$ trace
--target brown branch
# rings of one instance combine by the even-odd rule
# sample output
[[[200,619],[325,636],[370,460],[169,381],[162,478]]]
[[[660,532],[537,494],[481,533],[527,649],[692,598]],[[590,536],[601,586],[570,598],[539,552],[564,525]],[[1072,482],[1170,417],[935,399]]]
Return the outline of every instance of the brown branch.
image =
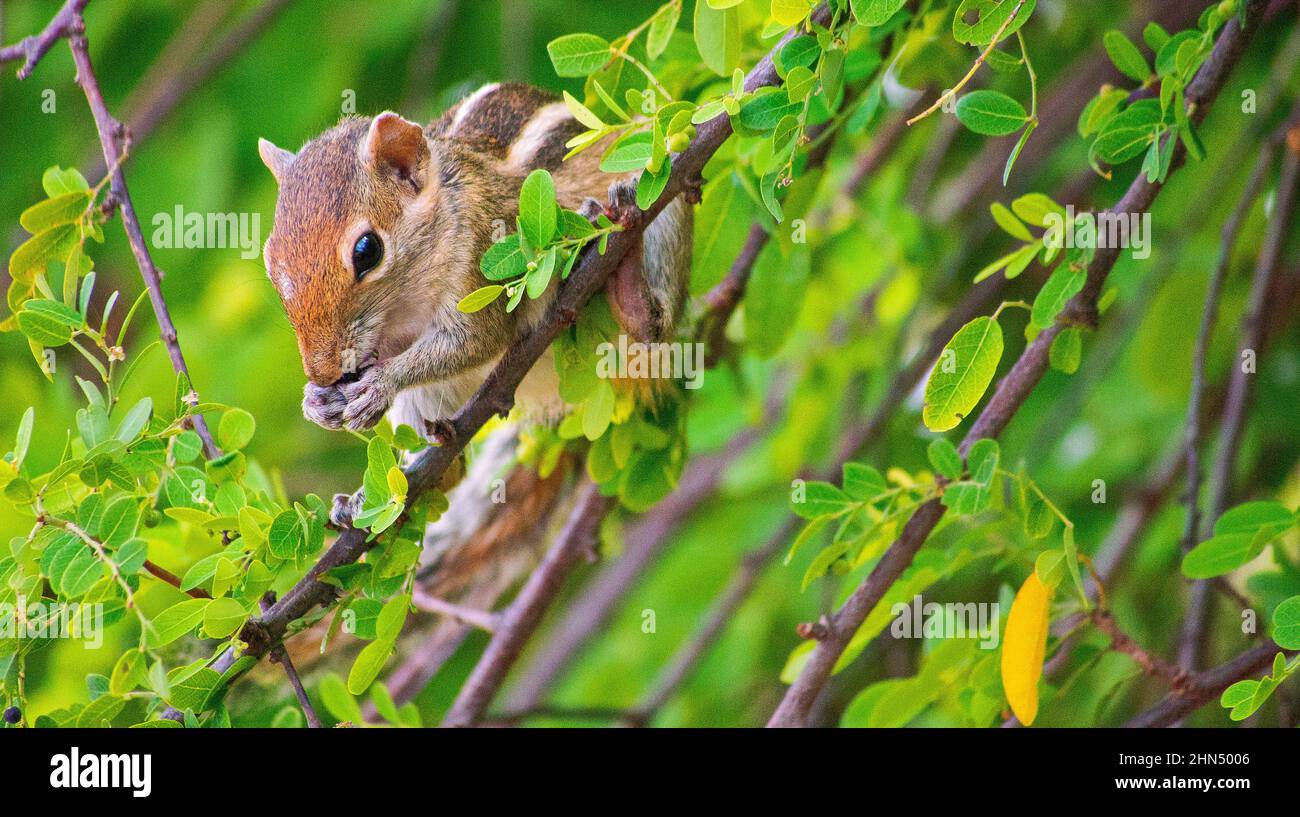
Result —
[[[1268,669],[1280,648],[1271,642],[1254,648],[1215,668],[1190,675],[1181,684],[1152,707],[1127,722],[1125,727],[1146,728],[1170,726],[1217,697],[1232,684]]]
[[[182,582],[179,577],[149,560],[145,560],[142,567],[152,576],[180,590]],[[211,598],[210,594],[200,588],[192,588],[184,592],[194,598]]]
[[[270,662],[281,664],[299,702],[308,723],[309,728],[322,728],[322,723],[310,701],[300,678],[283,644],[277,644],[270,652]],[[261,608],[264,612],[274,602],[274,592],[268,592],[260,601]]]
[[[475,668],[465,683],[443,721],[443,726],[466,727],[478,725],[514,663],[539,624],[545,612],[561,589],[568,575],[595,541],[600,523],[616,500],[601,495],[599,487],[588,480],[580,487],[577,503],[553,545],[512,602],[501,614],[500,624]]]
[[[921,504],[910,518],[896,542],[888,549],[867,578],[848,598],[832,618],[828,637],[818,642],[799,677],[789,689],[767,725],[777,727],[802,726],[847,645],[868,614],[907,567],[945,513],[945,508],[938,499]],[[1002,381],[959,447],[963,456],[978,439],[998,437],[1036,386],[1047,369],[1050,344],[1065,326],[1075,324],[1096,325],[1097,303],[1106,279],[1119,256],[1119,248],[1099,250],[1089,266],[1083,289],[1068,305],[1060,320],[1034,338]],[[1191,118],[1199,123],[1228,78],[1229,71],[1239,61],[1256,27],[1264,0],[1249,0],[1245,28],[1234,18],[1218,38],[1214,50],[1189,87],[1186,98],[1191,106]],[[1112,211],[1125,214],[1147,212],[1164,184],[1150,183],[1141,173]],[[1174,167],[1180,166],[1184,156],[1182,145],[1175,146]]]
[[[126,183],[121,164],[126,148],[124,130],[108,111],[92,66],[81,12],[87,0],[69,0],[42,34],[24,41],[34,43],[28,47],[30,65],[49,49],[51,43],[61,37],[68,39],[77,73],[77,83],[82,88],[92,113],[107,167],[113,168],[110,178],[110,198],[121,208],[124,230],[148,292],[160,329],[160,334],[176,371],[189,375],[170,313],[161,291],[161,275],[151,259]],[[219,452],[202,416],[191,417],[191,424],[203,440],[209,457],[218,456]]]
[[[1264,317],[1269,305],[1287,239],[1293,226],[1291,222],[1300,188],[1300,145],[1293,144],[1285,151],[1275,207],[1256,265],[1248,311],[1242,325],[1240,346],[1233,364],[1219,437],[1216,458],[1211,471],[1209,510],[1206,521],[1209,526],[1225,511],[1230,500],[1238,450],[1254,389],[1253,376],[1245,371],[1242,358],[1247,351],[1258,356],[1265,342],[1266,323]],[[1193,583],[1189,592],[1188,611],[1180,636],[1178,654],[1179,665],[1192,670],[1202,662],[1205,645],[1205,638],[1213,605],[1212,586],[1206,579]],[[1284,132],[1300,135],[1300,120],[1294,119]]]
[[[1241,197],[1224,225],[1218,262],[1210,278],[1205,305],[1193,355],[1192,383],[1187,415],[1185,443],[1187,513],[1181,544],[1184,555],[1209,533],[1202,529],[1199,505],[1201,484],[1200,449],[1202,438],[1201,416],[1206,382],[1207,355],[1217,316],[1219,298],[1240,232],[1264,185],[1280,144],[1278,139],[1269,139],[1263,146]],[[1244,397],[1238,393],[1246,386],[1239,361],[1230,380],[1228,410],[1222,429],[1223,440],[1216,465],[1216,483],[1205,529],[1221,514],[1236,452],[1235,437],[1244,421]],[[1178,652],[1179,666],[1193,670],[1199,663],[1211,603],[1208,582],[1193,582],[1189,596],[1189,612],[1184,622]],[[1266,287],[1281,254],[1275,234],[1286,235],[1285,213],[1278,213],[1268,235],[1272,241],[1261,254],[1256,287]],[[1271,248],[1275,254],[1267,264],[1265,254]],[[1257,313],[1252,323],[1257,327],[1263,323]],[[1243,343],[1248,339],[1248,329],[1243,329]],[[1227,472],[1221,470],[1220,463],[1226,463]]]
[[[462,606],[431,595],[417,586],[414,591],[412,601],[415,607],[421,611],[444,616],[490,633],[496,630],[501,618],[499,613]]]
[[[17,73],[19,80],[28,78],[38,62],[59,40],[68,36],[89,0],[68,0],[40,33],[25,38],[16,44],[0,48],[0,64],[18,60],[24,61]]]
[[[623,550],[617,559],[602,568],[568,607],[560,621],[556,623],[544,649],[519,672],[519,680],[512,690],[507,705],[510,711],[527,711],[539,706],[556,681],[595,634],[606,626],[629,587],[635,584],[664,549],[673,531],[704,501],[714,495],[726,470],[759,439],[758,430],[750,428],[733,437],[723,451],[695,457],[687,467],[676,490],[625,530]]]
[[[1129,656],[1147,674],[1160,680],[1172,690],[1180,689],[1186,678],[1186,672],[1175,665],[1148,651],[1132,638],[1122,631],[1111,614],[1101,610],[1095,610],[1091,617],[1093,624],[1111,639],[1111,649]]]

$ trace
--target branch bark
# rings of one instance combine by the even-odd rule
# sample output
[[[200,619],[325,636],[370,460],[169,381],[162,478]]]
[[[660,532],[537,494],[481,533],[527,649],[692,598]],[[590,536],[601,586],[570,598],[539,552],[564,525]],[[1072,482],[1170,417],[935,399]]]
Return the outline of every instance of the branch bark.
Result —
[[[535,631],[548,607],[561,590],[565,580],[584,552],[595,542],[598,529],[605,514],[615,503],[615,498],[602,496],[596,484],[586,480],[580,489],[578,501],[556,541],[515,599],[501,614],[500,623],[486,649],[443,721],[443,727],[471,727],[479,723],[510,669]]]
[[[1300,117],[1300,107],[1271,143],[1293,134],[1297,135],[1284,154],[1275,207],[1256,265],[1248,310],[1241,329],[1241,344],[1233,364],[1215,460],[1211,471],[1209,509],[1205,520],[1208,528],[1225,511],[1232,495],[1233,474],[1254,388],[1254,369],[1247,373],[1243,357],[1248,353],[1258,356],[1265,342],[1266,314],[1290,231],[1297,197],[1300,192]],[[1178,664],[1185,669],[1194,669],[1202,663],[1206,636],[1213,606],[1212,581],[1200,580],[1193,583],[1189,591],[1188,610],[1179,639]],[[1262,178],[1270,163],[1271,152],[1265,149],[1256,172]],[[1196,498],[1192,493],[1189,499],[1189,515],[1195,516]],[[1189,491],[1200,486],[1190,484],[1196,476],[1189,465]],[[1194,533],[1196,520],[1189,518],[1187,532]],[[1185,538],[1183,543],[1185,551],[1194,543]],[[1189,457],[1194,454],[1189,438]],[[1200,530],[1203,537],[1209,530]]]
[[[944,515],[945,507],[936,498],[918,507],[895,543],[886,551],[873,571],[830,620],[829,634],[816,645],[799,677],[789,689],[767,725],[774,727],[796,727],[804,725],[816,700],[856,630],[906,567]],[[1059,322],[1035,337],[1000,384],[959,447],[963,457],[977,440],[999,436],[1046,372],[1051,343],[1065,326],[1073,324],[1096,325],[1097,303],[1106,279],[1119,257],[1119,249],[1097,250],[1082,291],[1069,303]],[[1263,0],[1249,0],[1245,27],[1235,18],[1228,23],[1207,60],[1187,90],[1192,119],[1199,124],[1256,30]],[[1164,185],[1138,176],[1112,212],[1138,213],[1147,211]],[[1185,156],[1181,144],[1175,147],[1175,168]]]

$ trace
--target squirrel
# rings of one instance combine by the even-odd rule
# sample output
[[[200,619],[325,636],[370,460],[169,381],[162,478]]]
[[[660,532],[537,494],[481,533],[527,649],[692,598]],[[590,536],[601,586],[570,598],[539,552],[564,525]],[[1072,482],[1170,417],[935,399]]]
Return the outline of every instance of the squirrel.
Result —
[[[424,128],[390,111],[371,117],[347,117],[294,153],[259,139],[259,154],[279,185],[273,228],[264,248],[265,267],[296,333],[305,374],[304,416],[325,428],[369,429],[387,413],[394,425],[407,424],[421,433],[467,401],[507,348],[538,324],[559,287],[558,275],[544,294],[508,314],[502,299],[475,313],[460,313],[456,303],[485,283],[478,264],[483,254],[516,218],[521,183],[532,170],[543,167],[553,175],[559,204],[594,219],[601,212],[624,225],[635,221],[635,176],[611,177],[599,170],[600,145],[565,161],[566,142],[585,130],[557,96],[525,84],[490,84],[469,95]],[[681,197],[668,205],[642,233],[639,247],[629,252],[606,284],[605,293],[619,326],[635,340],[658,343],[672,336],[683,307],[691,262],[692,210]],[[550,352],[534,364],[515,395],[526,416],[556,420],[565,410]]]

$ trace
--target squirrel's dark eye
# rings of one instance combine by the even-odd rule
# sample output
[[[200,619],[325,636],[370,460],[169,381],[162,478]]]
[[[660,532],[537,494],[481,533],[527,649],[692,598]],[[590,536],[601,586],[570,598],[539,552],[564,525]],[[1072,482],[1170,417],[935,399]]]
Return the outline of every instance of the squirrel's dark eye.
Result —
[[[359,280],[369,271],[379,264],[383,255],[383,247],[380,238],[373,232],[366,232],[356,242],[353,249],[352,260],[355,276]]]

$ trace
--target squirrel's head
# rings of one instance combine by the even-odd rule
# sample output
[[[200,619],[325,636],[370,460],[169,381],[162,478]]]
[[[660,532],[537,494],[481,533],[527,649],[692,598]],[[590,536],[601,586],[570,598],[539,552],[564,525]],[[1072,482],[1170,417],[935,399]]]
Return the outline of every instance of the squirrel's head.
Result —
[[[296,155],[260,139],[259,154],[280,185],[273,229],[263,250],[267,270],[297,335],[304,369],[311,382],[325,387],[403,351],[422,334],[431,314],[427,284],[427,266],[454,229],[440,213],[443,194],[438,158],[420,126],[387,111],[373,118],[349,118],[304,146]]]

